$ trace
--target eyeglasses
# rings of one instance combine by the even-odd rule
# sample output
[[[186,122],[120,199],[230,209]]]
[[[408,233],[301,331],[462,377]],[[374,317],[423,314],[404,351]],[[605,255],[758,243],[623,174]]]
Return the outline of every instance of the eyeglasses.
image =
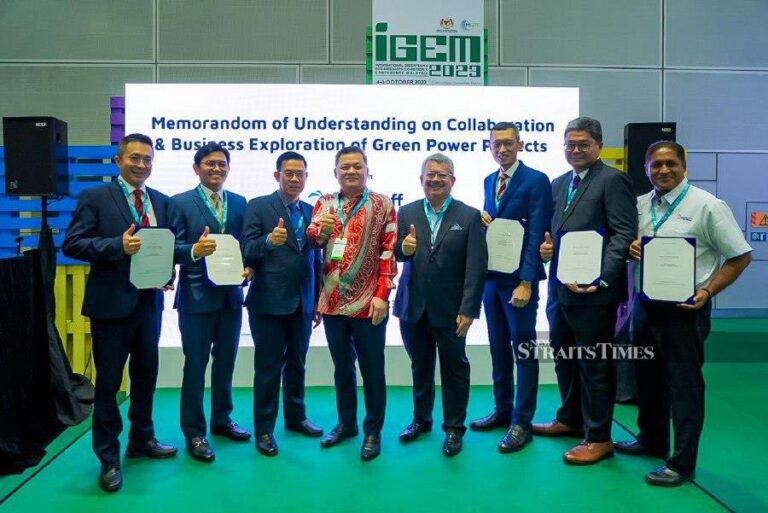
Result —
[[[147,167],[151,166],[153,161],[152,157],[143,157],[139,155],[131,155],[126,158],[133,164],[138,165],[142,163]]]
[[[587,143],[583,142],[581,143],[568,143],[564,144],[564,150],[571,152],[577,149],[582,152],[587,150],[596,143],[592,142]]]
[[[218,167],[222,169],[226,169],[228,167],[228,163],[225,161],[223,161],[208,160],[202,162],[203,165],[210,168],[214,168]]]
[[[280,173],[286,178],[290,180],[296,178],[301,179],[305,177],[306,173],[302,171],[284,171]]]
[[[427,173],[424,175],[427,179],[434,180],[434,179],[445,180],[446,180],[454,175],[442,173],[437,173],[431,172],[433,173]]]
[[[502,148],[513,149],[518,145],[518,141],[514,140],[502,140],[500,141],[494,141],[491,146],[495,151]]]

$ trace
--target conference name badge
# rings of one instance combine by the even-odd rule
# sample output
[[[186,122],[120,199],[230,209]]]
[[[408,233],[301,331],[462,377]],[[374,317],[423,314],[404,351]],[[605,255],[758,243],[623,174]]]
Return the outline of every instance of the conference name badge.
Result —
[[[332,247],[330,261],[341,261],[343,258],[347,243],[347,239],[341,237],[334,240]]]

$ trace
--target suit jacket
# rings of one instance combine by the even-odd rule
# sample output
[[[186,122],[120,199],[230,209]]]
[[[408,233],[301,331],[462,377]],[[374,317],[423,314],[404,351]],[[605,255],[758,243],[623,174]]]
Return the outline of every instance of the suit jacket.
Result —
[[[190,250],[208,225],[211,234],[221,234],[221,228],[218,221],[199,194],[196,188],[173,196],[171,200],[172,225],[177,229],[177,235],[173,262],[180,264],[180,270],[174,305],[181,313],[206,313],[216,311],[227,304],[234,309],[242,308],[243,300],[243,293],[240,286],[215,286],[207,280],[204,268],[204,257],[194,261]],[[224,232],[240,240],[246,201],[244,197],[229,191],[225,191],[227,203],[227,218]]]
[[[247,206],[241,244],[244,259],[255,271],[246,299],[249,310],[262,315],[290,315],[300,306],[304,314],[313,315],[319,289],[316,285],[322,263],[320,257],[320,251],[313,249],[306,238],[304,246],[300,251],[290,215],[279,193],[276,191],[270,195],[258,197],[250,200]],[[268,236],[277,225],[281,217],[288,234],[287,242],[281,246],[269,248],[266,241]],[[301,212],[304,218],[305,231],[311,222],[312,208],[307,202],[300,201]]]
[[[454,199],[446,211],[439,227],[434,246],[430,245],[430,229],[424,209],[423,199],[413,202],[400,208],[398,212],[398,238],[395,249],[396,260],[405,263],[397,290],[393,313],[404,322],[416,323],[426,311],[431,325],[442,327],[455,327],[458,313],[473,318],[479,317],[481,301],[487,267],[487,249],[482,221],[478,210]],[[411,257],[402,254],[402,242],[408,234],[411,223],[416,228],[417,250]]]
[[[134,221],[123,192],[116,180],[111,183],[85,190],[79,195],[77,205],[62,245],[62,250],[65,256],[91,263],[81,313],[93,319],[116,319],[128,317],[135,308],[141,293],[129,282],[130,257],[123,252],[122,235]],[[169,197],[147,186],[147,192],[159,227],[169,227]],[[153,291],[159,312],[163,307],[162,291]]]
[[[617,303],[627,299],[627,280],[626,263],[629,245],[638,237],[638,219],[635,195],[628,175],[597,160],[580,184],[570,206],[564,211],[566,205],[569,185],[572,179],[572,171],[567,172],[554,180],[552,184],[554,207],[552,230],[555,253],[551,267],[552,277],[556,276],[560,231],[605,230],[602,258],[601,280],[607,283],[607,287],[600,286],[597,292],[589,294],[574,294],[561,284],[552,285],[559,301],[565,305]]]
[[[550,230],[550,224],[553,213],[552,191],[549,179],[544,173],[528,167],[521,160],[507,186],[497,207],[496,202],[496,186],[498,170],[487,176],[484,182],[484,209],[493,218],[514,219],[522,222],[525,229],[520,266],[513,274],[489,272],[489,277],[497,281],[515,283],[521,280],[532,282],[546,279],[546,274],[539,253],[539,247],[544,240],[544,233]]]

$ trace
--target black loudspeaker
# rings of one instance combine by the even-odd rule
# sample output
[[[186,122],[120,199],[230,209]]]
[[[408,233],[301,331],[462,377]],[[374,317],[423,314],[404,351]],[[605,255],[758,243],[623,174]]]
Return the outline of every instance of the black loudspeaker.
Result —
[[[67,131],[67,123],[53,117],[4,117],[3,122],[5,158],[5,177],[6,195],[15,196],[66,196],[69,192]]]
[[[672,122],[664,123],[630,123],[625,125],[624,132],[624,157],[625,167],[632,181],[635,193],[640,195],[650,191],[653,187],[645,172],[644,166],[645,162],[645,153],[649,145],[660,140],[676,141],[676,123]]]

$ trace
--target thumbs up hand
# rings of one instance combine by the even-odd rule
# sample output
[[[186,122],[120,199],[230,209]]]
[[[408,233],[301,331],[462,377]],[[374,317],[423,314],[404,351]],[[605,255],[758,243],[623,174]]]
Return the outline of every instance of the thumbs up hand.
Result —
[[[207,225],[196,243],[193,245],[192,250],[194,256],[198,258],[208,256],[214,253],[216,249],[216,241],[208,238],[210,231]]]
[[[284,218],[280,217],[277,225],[268,236],[268,239],[271,244],[275,246],[281,246],[286,243],[287,237],[287,231],[284,225]]]
[[[411,256],[415,253],[417,245],[416,232],[415,227],[412,223],[409,228],[409,233],[404,239],[402,243],[402,251],[405,256]]]
[[[540,246],[540,256],[544,262],[548,262],[552,260],[554,252],[554,246],[553,241],[549,232],[545,232],[545,238],[544,242]]]
[[[320,226],[322,235],[327,237],[331,234],[336,223],[337,217],[336,208],[333,206],[331,206],[328,212],[323,215],[320,220]]]
[[[141,246],[141,239],[132,235],[135,233],[136,228],[136,224],[131,224],[129,228],[123,233],[122,237],[122,241],[123,249],[125,254],[131,256],[135,254],[140,250]]]

